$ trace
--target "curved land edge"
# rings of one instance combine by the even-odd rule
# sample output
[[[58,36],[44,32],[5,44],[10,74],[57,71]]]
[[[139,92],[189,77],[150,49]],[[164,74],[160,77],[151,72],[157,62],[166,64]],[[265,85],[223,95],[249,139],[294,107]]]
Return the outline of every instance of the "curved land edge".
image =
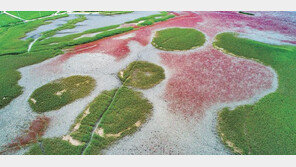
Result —
[[[244,38],[239,38],[235,33],[224,33],[216,35],[216,41],[213,43],[214,47],[222,48],[224,52],[237,56],[257,61],[273,68],[278,75],[278,81],[279,85],[276,91],[265,96],[253,105],[246,105],[240,106],[233,110],[226,108],[219,112],[218,119],[218,129],[219,135],[224,144],[237,154],[296,154],[294,147],[296,144],[296,119],[295,115],[296,103],[296,90],[295,86],[296,76],[296,47],[292,46],[286,46],[272,45],[259,42]]]

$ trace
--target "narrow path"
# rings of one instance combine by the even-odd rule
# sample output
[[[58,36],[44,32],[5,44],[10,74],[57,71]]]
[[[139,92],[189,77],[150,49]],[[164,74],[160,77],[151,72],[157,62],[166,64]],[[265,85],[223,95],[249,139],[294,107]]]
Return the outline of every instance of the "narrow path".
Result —
[[[27,52],[28,51],[29,53],[33,45],[40,37],[37,38],[29,44]]]
[[[98,120],[92,131],[90,140],[88,142],[84,148],[81,154],[82,155],[86,154],[85,153],[85,152],[89,146],[92,140],[95,133],[95,131],[98,127],[101,121],[101,119],[103,116],[110,108],[113,104],[114,103],[114,99],[115,99],[117,95],[119,90],[121,87],[119,87],[115,93],[109,106],[108,107],[102,114]]]
[[[25,22],[27,22],[27,20],[21,18],[12,14],[8,13],[5,11],[3,11],[3,13],[15,18],[16,18]]]

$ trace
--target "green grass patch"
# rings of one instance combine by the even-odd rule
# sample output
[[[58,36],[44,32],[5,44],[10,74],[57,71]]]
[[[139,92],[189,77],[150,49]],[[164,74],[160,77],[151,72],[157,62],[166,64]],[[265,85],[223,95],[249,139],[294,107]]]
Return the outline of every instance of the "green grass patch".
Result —
[[[29,20],[43,17],[52,15],[53,14],[57,12],[55,11],[8,11],[6,12],[16,16],[26,20]]]
[[[56,80],[42,86],[34,91],[28,100],[29,103],[32,109],[36,112],[40,113],[52,110],[56,110],[80,98],[82,98],[90,94],[90,92],[94,89],[95,85],[95,80],[88,76],[81,76],[77,75],[79,76],[73,76]]]
[[[70,143],[59,138],[44,138],[46,139],[42,139],[39,143],[35,143],[35,144],[31,146],[30,150],[25,154],[29,155],[80,155],[83,148],[83,145],[79,146],[75,146]]]
[[[92,131],[97,121],[101,118],[104,113],[108,108],[112,101],[117,89],[113,89],[115,90],[108,91],[104,91],[91,102],[86,108],[76,119],[76,120],[71,129],[72,133],[70,134],[73,138],[82,142],[87,142],[90,140]],[[74,131],[73,132],[74,127],[77,123],[81,123],[78,129]],[[85,117],[86,111],[90,112]]]
[[[22,22],[22,20],[12,17],[4,13],[1,13],[0,16],[0,27],[12,24],[19,22]]]
[[[244,58],[255,60],[273,68],[277,72],[279,85],[278,89],[273,93],[267,95],[253,105],[246,105],[238,107],[234,110],[224,109],[219,114],[218,128],[222,141],[227,145],[235,152],[241,154],[281,154],[285,155],[290,154],[296,155],[295,147],[296,143],[296,89],[295,85],[296,81],[296,46],[272,45],[263,43],[243,38],[239,38],[235,33],[223,33],[216,36],[217,41],[214,42],[214,46],[221,48],[227,53],[231,53]]]
[[[97,128],[103,130],[103,134],[99,135],[100,134],[95,133],[89,145],[84,152],[84,154],[101,154],[101,150],[106,148],[116,141],[127,135],[134,133],[139,126],[144,123],[151,113],[153,107],[151,103],[147,99],[143,98],[142,93],[133,90],[124,86],[119,88],[114,96],[112,101],[110,105],[103,115]]]
[[[121,70],[118,74],[118,76],[123,83],[127,86],[131,86],[136,88],[147,89],[153,87],[161,82],[165,77],[164,71],[163,68],[155,64],[144,61],[136,61],[130,64],[129,64],[127,68],[123,70]]]
[[[248,15],[250,15],[254,16],[255,14],[241,11],[240,11],[237,13]]]
[[[152,45],[159,49],[169,51],[183,50],[187,50],[201,46],[205,43],[205,35],[202,33],[194,29],[186,28],[170,28],[162,30],[156,32],[155,36],[152,41]]]

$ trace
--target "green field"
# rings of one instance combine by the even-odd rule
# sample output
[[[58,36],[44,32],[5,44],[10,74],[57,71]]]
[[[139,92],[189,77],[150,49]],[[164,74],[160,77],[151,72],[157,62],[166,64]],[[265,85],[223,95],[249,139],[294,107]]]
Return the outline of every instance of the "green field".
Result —
[[[26,20],[29,20],[43,17],[52,15],[53,14],[57,12],[55,11],[8,11],[6,12],[16,16]]]
[[[167,29],[161,30],[156,32],[155,36],[152,41],[152,45],[159,49],[169,51],[183,50],[187,50],[195,48],[201,46],[205,43],[205,35],[202,33],[194,29],[186,28],[169,28]]]
[[[276,92],[270,94],[261,99],[253,105],[246,105],[238,107],[234,110],[224,109],[219,113],[219,122],[218,129],[223,142],[231,148],[235,153],[240,154],[296,154],[295,148],[296,142],[296,113],[294,112],[296,109],[296,89],[295,85],[296,81],[296,46],[273,45],[262,43],[255,41],[238,37],[232,33],[223,33],[216,36],[217,41],[213,45],[217,47],[221,48],[227,53],[231,53],[238,56],[249,59],[253,59],[262,63],[267,66],[271,66],[278,74],[278,78],[279,86]]]
[[[78,76],[73,76],[56,80],[53,81],[47,84],[42,86],[34,91],[28,100],[29,103],[33,111],[40,113],[48,111],[60,109],[62,107],[80,98],[82,98],[90,94],[93,89],[94,89],[95,85],[96,84],[94,79],[88,76],[82,76],[76,75]]]
[[[1,13],[0,16],[0,27],[8,25],[15,23],[22,22],[22,20],[12,17],[4,13]]]
[[[75,146],[70,143],[59,138],[45,138],[47,139],[43,139],[39,142],[32,145],[30,149],[26,154],[29,155],[43,155],[41,154],[48,155],[80,155],[83,148],[83,146]]]
[[[118,74],[118,76],[121,81],[126,83],[124,84],[127,86],[131,86],[137,88],[146,89],[151,88],[156,85],[160,83],[165,77],[165,76],[163,68],[155,64],[143,61],[136,61],[132,63],[126,68],[127,69],[121,70]]]

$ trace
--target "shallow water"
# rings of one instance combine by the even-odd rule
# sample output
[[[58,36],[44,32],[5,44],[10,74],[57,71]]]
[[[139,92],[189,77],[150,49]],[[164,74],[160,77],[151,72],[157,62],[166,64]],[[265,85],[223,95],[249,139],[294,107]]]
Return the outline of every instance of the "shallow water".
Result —
[[[70,15],[67,17],[65,17],[49,21],[52,23],[40,26],[36,29],[32,31],[27,33],[26,36],[27,37],[22,38],[25,40],[29,38],[31,38],[36,39],[40,37],[42,32],[43,32],[54,29],[64,24],[68,21],[77,17],[76,15]]]

